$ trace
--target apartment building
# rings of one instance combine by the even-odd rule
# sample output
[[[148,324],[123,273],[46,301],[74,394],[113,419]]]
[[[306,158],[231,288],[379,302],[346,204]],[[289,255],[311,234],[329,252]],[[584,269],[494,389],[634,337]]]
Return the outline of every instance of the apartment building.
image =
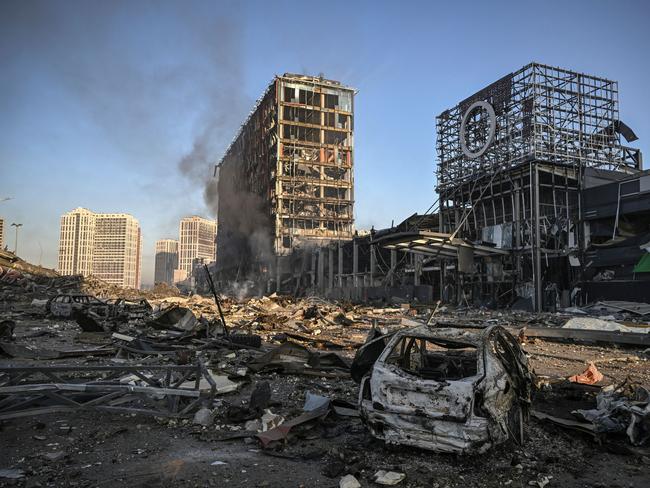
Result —
[[[98,214],[83,208],[78,208],[61,216],[60,223],[60,235],[58,259],[58,269],[61,274],[66,275],[75,275],[79,274],[85,276],[93,275],[93,261],[95,230],[96,219]]]
[[[161,283],[174,284],[174,272],[178,267],[178,241],[171,239],[161,239],[156,242],[155,247],[155,262],[154,283]]]
[[[142,236],[138,220],[131,215],[120,213],[95,213],[82,207],[61,216],[59,255],[59,272],[65,275],[80,274],[86,276],[92,275],[109,283],[124,287],[139,288],[141,283],[141,270]]]
[[[216,243],[217,225],[216,221],[210,220],[197,216],[192,216],[181,219],[179,227],[178,256],[178,269],[184,271],[186,276],[191,276],[192,272],[192,262],[197,258],[201,258],[207,263],[216,261]]]

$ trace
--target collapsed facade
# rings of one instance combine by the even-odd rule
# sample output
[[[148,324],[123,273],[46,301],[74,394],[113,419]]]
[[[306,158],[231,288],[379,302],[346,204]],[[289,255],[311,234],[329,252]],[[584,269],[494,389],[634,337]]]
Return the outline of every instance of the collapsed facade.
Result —
[[[218,272],[221,279],[240,279],[251,276],[277,282],[282,280],[284,258],[300,247],[319,246],[333,240],[347,240],[353,236],[353,110],[354,90],[336,81],[310,76],[284,74],[273,79],[217,166],[219,199],[217,244]]]

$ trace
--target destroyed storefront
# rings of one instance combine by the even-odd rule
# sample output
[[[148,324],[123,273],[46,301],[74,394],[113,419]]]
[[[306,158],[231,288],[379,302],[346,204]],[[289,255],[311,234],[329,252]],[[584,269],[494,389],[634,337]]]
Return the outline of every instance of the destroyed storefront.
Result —
[[[645,171],[630,175],[618,172],[605,172],[589,169],[585,174],[585,185],[582,195],[582,203],[584,210],[585,251],[583,261],[574,260],[573,265],[581,270],[581,291],[585,302],[594,302],[600,300],[624,300],[650,303],[650,171]]]

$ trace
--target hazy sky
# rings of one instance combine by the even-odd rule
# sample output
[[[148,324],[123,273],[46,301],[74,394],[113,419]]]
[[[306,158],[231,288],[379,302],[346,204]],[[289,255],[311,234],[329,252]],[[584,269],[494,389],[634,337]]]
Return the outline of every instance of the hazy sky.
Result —
[[[452,1],[346,2],[90,1],[4,1],[0,2],[0,199],[10,196],[14,199],[0,204],[0,214],[7,224],[20,221],[19,254],[31,261],[56,267],[60,215],[81,205],[97,212],[126,212],[139,219],[144,236],[143,283],[152,282],[154,241],[166,237],[177,238],[179,217],[191,214],[210,215],[202,200],[203,183],[254,103],[274,75],[289,72],[325,75],[357,88],[355,132],[355,211],[357,228],[384,227],[413,213],[425,211],[435,199],[435,116],[489,83],[533,60],[619,80],[621,117],[641,138],[635,144],[650,158],[650,54],[650,2],[616,1],[474,2]],[[201,149],[184,173],[178,165],[196,147]],[[13,249],[13,228],[7,229],[4,237]]]

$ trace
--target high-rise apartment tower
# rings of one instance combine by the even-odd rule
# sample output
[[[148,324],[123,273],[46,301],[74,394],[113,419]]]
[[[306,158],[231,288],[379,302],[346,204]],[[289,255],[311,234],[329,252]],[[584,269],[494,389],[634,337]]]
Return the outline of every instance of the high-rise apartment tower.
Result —
[[[156,242],[155,249],[155,264],[154,283],[162,283],[173,284],[174,270],[178,268],[178,241],[171,239],[161,239]]]
[[[217,224],[215,221],[206,219],[198,216],[192,216],[181,219],[179,227],[178,258],[178,268],[186,272],[188,277],[192,272],[192,263],[195,258],[203,258],[207,264],[216,260],[216,242]]]
[[[78,208],[61,216],[58,270],[65,275],[80,274],[84,276],[92,275],[109,283],[125,287],[139,288],[141,283],[141,255],[142,237],[138,220],[131,215],[119,213],[95,213],[83,208]]]

